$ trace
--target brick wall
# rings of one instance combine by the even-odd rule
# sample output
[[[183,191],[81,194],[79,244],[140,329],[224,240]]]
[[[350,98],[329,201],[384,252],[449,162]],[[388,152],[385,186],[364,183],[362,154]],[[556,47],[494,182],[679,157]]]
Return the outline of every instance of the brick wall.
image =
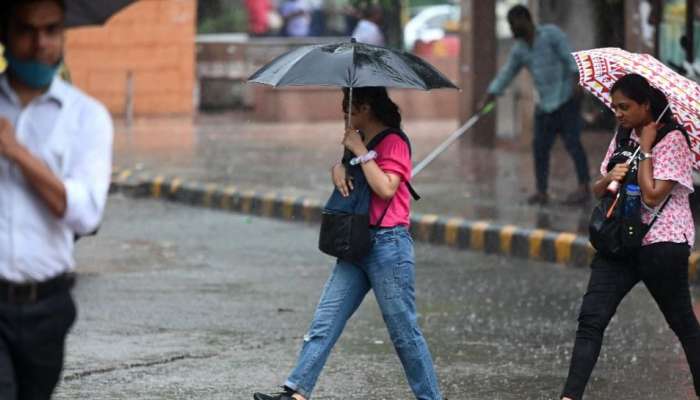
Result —
[[[126,106],[127,78],[129,71],[133,73],[134,113],[138,115],[189,114],[194,112],[193,96],[195,81],[195,69],[196,0],[140,0],[110,20],[104,27],[69,30],[66,49],[66,60],[74,84],[104,102],[112,113],[123,114]]]

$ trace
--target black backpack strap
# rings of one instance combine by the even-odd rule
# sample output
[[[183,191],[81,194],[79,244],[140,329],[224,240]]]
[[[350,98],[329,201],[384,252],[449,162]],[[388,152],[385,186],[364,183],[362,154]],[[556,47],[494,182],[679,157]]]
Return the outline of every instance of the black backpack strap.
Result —
[[[409,154],[412,154],[412,149],[410,141],[408,137],[404,132],[399,129],[390,128],[381,132],[377,135],[368,143],[367,148],[371,150],[375,148],[383,139],[392,134],[398,135],[409,147]],[[409,192],[415,201],[422,199],[414,189],[409,181],[405,181]]]
[[[410,182],[407,181],[406,184],[409,191],[414,200],[417,201],[421,199],[421,196],[417,193],[413,187]]]
[[[616,147],[618,148],[627,144],[631,136],[632,130],[628,128],[625,128],[620,125],[617,130],[616,139]]]
[[[383,211],[380,217],[375,226],[376,227],[381,227],[381,224],[394,198],[392,197]]]
[[[412,147],[410,141],[408,137],[404,132],[399,129],[389,128],[377,134],[368,144],[367,147],[369,150],[373,149],[384,139],[389,135],[394,134],[398,136],[408,145],[409,149],[409,154],[412,154]]]

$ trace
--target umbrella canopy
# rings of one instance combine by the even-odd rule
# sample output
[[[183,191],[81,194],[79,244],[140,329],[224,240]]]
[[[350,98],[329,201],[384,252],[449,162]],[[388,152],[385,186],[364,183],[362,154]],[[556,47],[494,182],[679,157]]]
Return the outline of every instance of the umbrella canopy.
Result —
[[[102,25],[112,16],[122,9],[137,0],[65,0],[67,9],[66,16],[66,27],[74,27],[94,25]]]
[[[664,92],[668,99],[670,107],[679,123],[683,125],[689,134],[691,143],[691,149],[695,156],[695,168],[700,170],[700,86],[695,82],[684,77],[672,70],[651,55],[631,53],[617,48],[602,48],[575,52],[573,56],[578,66],[581,85],[611,108],[611,95],[610,90],[615,82],[624,75],[631,73],[636,73],[646,78],[651,85]]]
[[[434,67],[417,56],[401,51],[355,42],[348,42],[304,46],[293,50],[280,56],[256,72],[249,78],[249,82],[270,85],[275,87],[284,86],[312,86],[361,87],[377,86],[426,90],[442,88],[459,88]]]

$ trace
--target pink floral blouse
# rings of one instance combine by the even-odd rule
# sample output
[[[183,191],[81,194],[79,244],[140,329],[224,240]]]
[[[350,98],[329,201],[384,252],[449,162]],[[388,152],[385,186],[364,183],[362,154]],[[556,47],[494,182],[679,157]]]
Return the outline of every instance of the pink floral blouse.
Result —
[[[652,166],[654,179],[676,181],[671,193],[671,198],[661,214],[643,240],[642,245],[664,242],[687,243],[692,247],[695,239],[695,230],[688,197],[693,191],[692,173],[693,157],[682,132],[676,130],[668,133],[652,150]],[[605,175],[607,171],[607,164],[616,146],[616,137],[613,137],[600,168],[601,174]],[[642,221],[648,224],[652,218],[652,212],[642,207]],[[634,131],[631,135],[632,140],[639,141],[638,137]]]

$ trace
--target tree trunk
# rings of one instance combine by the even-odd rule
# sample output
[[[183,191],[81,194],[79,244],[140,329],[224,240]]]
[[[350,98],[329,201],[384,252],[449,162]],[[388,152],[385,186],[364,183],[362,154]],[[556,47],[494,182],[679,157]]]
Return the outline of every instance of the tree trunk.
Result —
[[[403,0],[382,0],[382,7],[384,11],[384,23],[387,47],[402,48],[403,40],[403,27],[402,20]]]

